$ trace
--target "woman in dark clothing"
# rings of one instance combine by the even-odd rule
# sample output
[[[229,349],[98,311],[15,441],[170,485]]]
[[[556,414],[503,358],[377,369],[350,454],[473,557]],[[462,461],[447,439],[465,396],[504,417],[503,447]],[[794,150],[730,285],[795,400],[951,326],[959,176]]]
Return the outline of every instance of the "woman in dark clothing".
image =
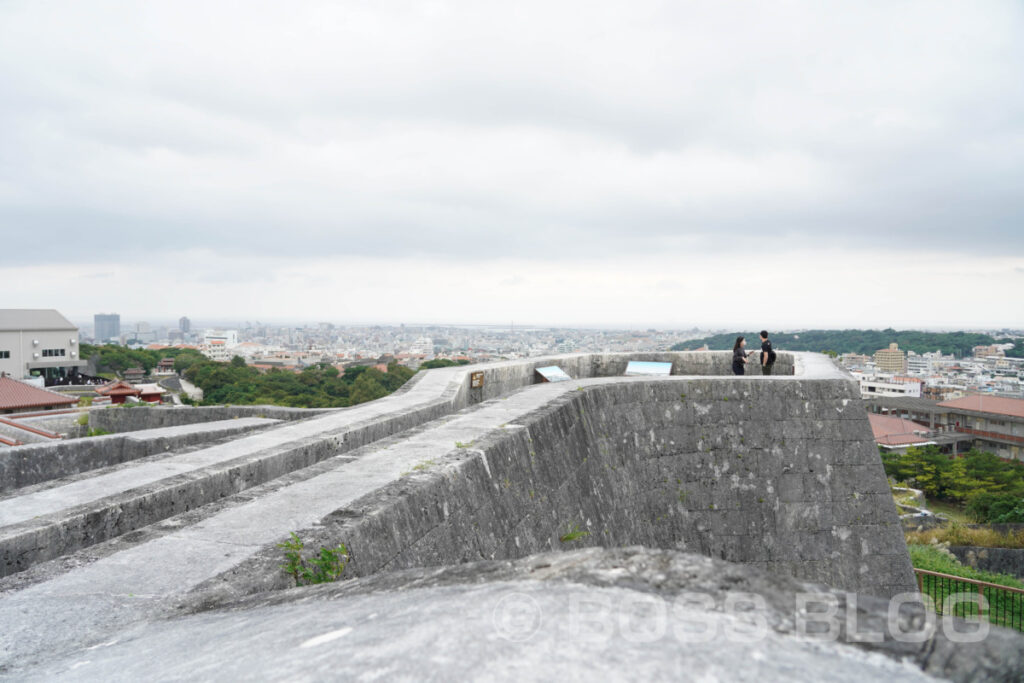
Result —
[[[747,362],[747,355],[744,349],[746,343],[744,336],[738,336],[733,349],[732,369],[735,375],[744,375],[745,365]]]

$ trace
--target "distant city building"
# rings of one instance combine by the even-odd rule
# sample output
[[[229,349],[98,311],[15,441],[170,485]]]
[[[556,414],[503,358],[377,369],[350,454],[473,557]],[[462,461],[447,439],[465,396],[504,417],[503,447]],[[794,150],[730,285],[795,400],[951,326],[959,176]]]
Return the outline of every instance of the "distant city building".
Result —
[[[866,376],[860,378],[861,397],[866,399],[875,396],[903,396],[920,398],[925,384],[921,379],[916,378],[896,376],[890,377]]]
[[[938,408],[947,410],[955,420],[955,431],[971,435],[998,455],[1002,457],[1020,460],[1024,454],[1024,400],[978,395],[972,395],[938,404]]]
[[[120,325],[120,314],[96,314],[94,317],[94,340],[100,343],[119,340],[121,332]]]
[[[203,337],[203,344],[208,345],[219,344],[228,348],[232,348],[238,345],[238,334],[237,330],[205,330]]]
[[[958,440],[957,449],[964,450],[972,447],[991,452],[1002,458],[1018,460],[1024,459],[1024,400],[991,396],[973,395],[940,403],[928,400],[906,397],[872,397],[867,404],[868,411],[906,418],[927,427],[930,431],[928,439],[940,444]]]
[[[204,343],[199,346],[199,351],[212,360],[220,362],[224,362],[229,361],[232,355],[226,344],[223,340],[214,340],[207,343]]]
[[[88,364],[79,358],[79,333],[77,327],[54,309],[0,309],[0,371],[16,379],[41,376],[47,386],[65,382],[77,373]]]
[[[145,343],[154,342],[156,339],[156,334],[152,329],[151,325],[148,322],[142,321],[136,324],[134,339],[139,343]]]
[[[993,357],[1004,357],[1005,353],[1003,349],[1000,345],[983,345],[973,347],[972,352],[973,357],[978,358]]]
[[[910,374],[921,375],[930,374],[932,371],[932,362],[930,357],[926,355],[922,356],[908,351],[907,358],[907,370]]]
[[[183,333],[189,333],[191,330],[191,322],[189,318],[184,316],[179,319],[178,324],[178,329]]]
[[[879,350],[875,352],[874,357],[876,368],[879,372],[886,373],[899,374],[907,372],[906,357],[903,351],[899,349],[897,343],[891,343],[888,349]]]
[[[932,430],[927,426],[901,417],[872,413],[868,413],[869,420],[876,443],[890,451],[904,452],[908,447],[920,447],[936,444],[928,437]]]
[[[937,384],[936,385],[926,386],[923,392],[923,397],[938,402],[951,400],[964,397],[966,395],[966,387]]]
[[[850,368],[866,368],[872,359],[872,358],[866,355],[853,353],[846,353],[841,356],[840,362],[843,367]]]

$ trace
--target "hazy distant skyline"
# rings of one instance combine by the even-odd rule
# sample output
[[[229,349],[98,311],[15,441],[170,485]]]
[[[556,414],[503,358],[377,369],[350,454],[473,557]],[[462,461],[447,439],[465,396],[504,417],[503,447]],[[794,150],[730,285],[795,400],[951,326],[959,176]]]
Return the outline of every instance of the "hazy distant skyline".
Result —
[[[381,2],[0,3],[0,275],[3,307],[55,307],[76,321],[110,310],[126,319],[411,322],[736,328],[894,327],[969,328],[1024,327],[1024,88],[1024,5],[1014,1],[961,4],[924,2],[569,2],[563,3]]]

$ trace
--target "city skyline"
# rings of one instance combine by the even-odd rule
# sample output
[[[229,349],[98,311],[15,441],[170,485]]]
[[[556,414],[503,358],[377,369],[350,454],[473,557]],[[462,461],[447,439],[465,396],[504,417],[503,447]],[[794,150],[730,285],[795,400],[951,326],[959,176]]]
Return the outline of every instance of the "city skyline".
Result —
[[[744,3],[519,3],[512,9],[463,2],[248,4],[243,12],[227,4],[8,3],[0,7],[0,220],[5,240],[0,262],[6,306],[58,308],[79,320],[105,309],[143,320],[156,310],[205,318],[403,322],[423,319],[571,326],[832,328],[851,327],[991,328],[1024,326],[1024,310],[1012,296],[1024,288],[1024,93],[1017,82],[1024,57],[1024,6],[993,0],[962,6],[927,3],[795,3],[757,7]]]
[[[645,331],[716,332],[753,328],[750,324],[730,327],[691,325],[662,326],[641,324],[620,326],[605,323],[581,324],[570,324],[537,323],[529,321],[485,322],[448,321],[440,320],[343,320],[323,318],[262,318],[238,319],[225,317],[204,319],[195,319],[190,318],[192,331],[210,329],[244,329],[248,327],[267,327],[300,329],[327,324],[340,328],[364,328],[368,327],[399,328],[453,328],[470,330],[478,328],[498,331],[512,329],[516,331],[527,330],[567,329],[607,331]],[[1004,325],[968,327],[899,327],[891,329],[931,332],[984,332],[989,333],[1008,332],[1015,337],[1024,333],[1024,328]],[[144,315],[136,318],[122,318],[122,335],[130,334],[138,324],[147,324],[154,328],[165,327],[169,330],[180,329],[177,321],[181,316]],[[800,333],[813,330],[874,329],[881,330],[890,328],[877,326],[864,328],[838,327],[819,327],[801,326],[773,328],[773,333]],[[93,314],[84,316],[68,315],[68,319],[83,329],[93,328]]]

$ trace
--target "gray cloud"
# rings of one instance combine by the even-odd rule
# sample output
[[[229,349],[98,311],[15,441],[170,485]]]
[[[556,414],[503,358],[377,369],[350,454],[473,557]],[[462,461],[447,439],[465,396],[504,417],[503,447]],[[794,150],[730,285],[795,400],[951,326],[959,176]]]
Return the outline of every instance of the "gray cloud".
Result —
[[[813,3],[757,9],[746,3],[633,3],[620,9],[583,4],[519,3],[496,10],[474,3],[307,3],[286,9],[274,3],[145,5],[9,4],[0,10],[0,221],[6,238],[0,264],[17,263],[38,250],[40,234],[68,247],[48,250],[44,258],[56,263],[134,258],[159,248],[288,257],[350,255],[607,258],[656,252],[784,251],[809,244],[833,247],[855,244],[1006,255],[1023,254],[1024,95],[1018,85],[1024,12],[1017,3],[983,2],[965,8],[927,3]],[[899,24],[900,33],[867,28]]]

